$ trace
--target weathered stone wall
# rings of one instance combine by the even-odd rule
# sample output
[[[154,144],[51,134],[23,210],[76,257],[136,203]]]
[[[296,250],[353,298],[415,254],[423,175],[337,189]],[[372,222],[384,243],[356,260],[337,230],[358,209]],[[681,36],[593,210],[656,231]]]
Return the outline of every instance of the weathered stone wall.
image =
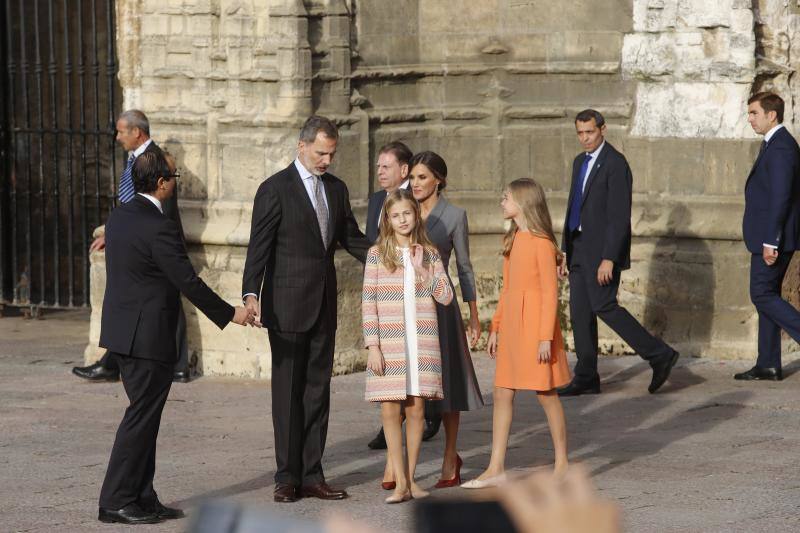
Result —
[[[747,295],[747,254],[740,240],[743,185],[758,146],[746,122],[745,100],[755,84],[793,92],[790,38],[798,24],[796,15],[780,1],[616,0],[599,5],[592,1],[501,0],[432,2],[419,0],[205,0],[118,0],[119,44],[125,107],[142,107],[152,119],[155,139],[177,155],[182,170],[181,207],[194,262],[204,277],[233,303],[238,301],[252,198],[260,180],[292,161],[298,126],[312,112],[329,115],[341,125],[342,137],[334,171],[348,183],[357,217],[363,224],[366,197],[375,188],[373,166],[377,148],[388,140],[402,139],[415,150],[432,149],[444,156],[450,168],[447,197],[468,210],[482,321],[487,324],[495,306],[500,280],[499,239],[504,228],[497,205],[504,184],[518,177],[534,177],[547,188],[555,225],[561,227],[569,185],[571,162],[578,150],[572,119],[578,110],[592,106],[607,115],[609,140],[626,154],[634,171],[633,266],[623,277],[620,299],[645,324],[690,355],[750,356],[755,348],[755,317]],[[269,377],[269,351],[265,333],[231,328],[222,335],[188,304],[191,346],[202,372]],[[362,269],[343,252],[337,258],[340,281],[340,326],[337,338],[337,370],[346,371],[361,365],[359,293]],[[601,328],[603,351],[616,354],[628,350],[614,334]],[[562,321],[569,339],[566,305]]]

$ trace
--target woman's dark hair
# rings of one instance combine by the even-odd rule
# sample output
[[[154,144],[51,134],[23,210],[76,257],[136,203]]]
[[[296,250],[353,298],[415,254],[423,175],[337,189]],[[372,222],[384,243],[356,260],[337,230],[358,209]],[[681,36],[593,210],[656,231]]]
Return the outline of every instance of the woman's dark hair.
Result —
[[[409,163],[409,173],[417,164],[423,164],[430,170],[439,181],[438,190],[440,191],[446,188],[447,182],[447,166],[443,158],[434,152],[430,151],[424,151],[418,153],[412,157]]]
[[[146,151],[138,156],[134,162],[132,170],[132,177],[134,186],[134,190],[138,193],[151,193],[157,189],[158,178],[170,179],[172,173],[163,154],[157,151]]]

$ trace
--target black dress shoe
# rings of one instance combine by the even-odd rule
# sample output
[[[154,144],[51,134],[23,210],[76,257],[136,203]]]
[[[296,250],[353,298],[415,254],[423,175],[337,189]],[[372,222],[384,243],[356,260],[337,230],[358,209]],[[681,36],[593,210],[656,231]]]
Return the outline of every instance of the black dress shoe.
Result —
[[[173,375],[173,382],[186,383],[190,381],[190,371],[175,371]]]
[[[160,501],[156,501],[156,503],[152,505],[143,505],[141,506],[143,510],[154,514],[159,518],[164,520],[173,519],[180,519],[185,517],[185,514],[183,510],[175,508],[170,508],[163,505]]]
[[[107,381],[111,382],[119,380],[120,376],[118,369],[114,370],[108,369],[98,362],[85,367],[73,367],[72,373],[79,377],[86,379],[86,380],[99,382],[103,381]]]
[[[585,394],[598,394],[601,392],[600,387],[600,381],[599,376],[587,383],[583,383],[577,382],[574,378],[571,383],[557,390],[558,396],[577,396]]]
[[[278,503],[287,503],[296,502],[298,498],[297,488],[295,486],[283,483],[279,483],[275,485],[274,494],[274,501]]]
[[[304,486],[300,488],[299,493],[300,497],[305,497],[303,498],[311,497],[326,500],[342,500],[348,498],[348,495],[346,491],[332,488],[324,481],[314,485]]]
[[[378,433],[368,444],[368,448],[375,450],[380,450],[387,448],[384,432],[382,427]]]
[[[427,441],[435,437],[438,432],[439,431],[442,419],[440,415],[435,416],[430,418],[426,418],[425,423],[425,427],[422,438],[423,441]]]
[[[158,523],[162,521],[156,514],[143,510],[137,503],[132,503],[118,510],[107,509],[100,507],[98,517],[101,522],[108,523],[118,523],[135,525],[136,524],[151,524]]]
[[[654,393],[667,381],[672,369],[679,358],[679,354],[677,351],[673,351],[673,353],[665,357],[653,366],[653,374],[651,382],[648,388],[649,393]]]
[[[760,367],[756,366],[745,372],[734,374],[734,380],[758,380],[781,381],[783,378],[781,368]]]

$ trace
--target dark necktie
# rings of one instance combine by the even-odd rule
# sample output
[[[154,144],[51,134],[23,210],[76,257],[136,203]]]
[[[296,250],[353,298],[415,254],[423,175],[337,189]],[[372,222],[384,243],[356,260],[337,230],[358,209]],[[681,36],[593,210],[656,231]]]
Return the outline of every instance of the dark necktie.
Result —
[[[127,203],[133,198],[135,194],[132,176],[132,166],[135,159],[134,153],[131,153],[128,159],[127,164],[121,176],[119,190],[119,199],[120,203]]]
[[[315,210],[318,221],[323,242],[323,245],[327,248],[329,232],[329,212],[324,199],[324,195],[323,186],[321,182],[321,178],[313,175],[312,176],[314,188],[315,206]]]
[[[580,217],[583,195],[584,183],[590,162],[592,158],[591,154],[586,154],[576,181],[573,185],[574,194],[570,206],[570,213],[568,223],[568,227],[569,231],[573,231],[581,226]]]
[[[767,146],[767,141],[765,140],[763,141],[762,141],[759,152],[758,157],[761,157],[763,154]]]

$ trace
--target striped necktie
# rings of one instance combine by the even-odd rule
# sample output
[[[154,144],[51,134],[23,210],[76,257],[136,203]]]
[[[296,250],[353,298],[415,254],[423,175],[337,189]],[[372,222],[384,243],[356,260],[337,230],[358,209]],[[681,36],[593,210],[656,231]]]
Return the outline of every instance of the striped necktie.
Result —
[[[329,212],[325,201],[323,188],[320,177],[312,175],[314,185],[315,209],[319,225],[324,247],[327,248],[329,232]]]
[[[119,190],[119,199],[120,203],[126,203],[133,199],[135,194],[132,176],[132,166],[135,159],[134,153],[131,153],[127,161],[127,164],[121,176]]]

